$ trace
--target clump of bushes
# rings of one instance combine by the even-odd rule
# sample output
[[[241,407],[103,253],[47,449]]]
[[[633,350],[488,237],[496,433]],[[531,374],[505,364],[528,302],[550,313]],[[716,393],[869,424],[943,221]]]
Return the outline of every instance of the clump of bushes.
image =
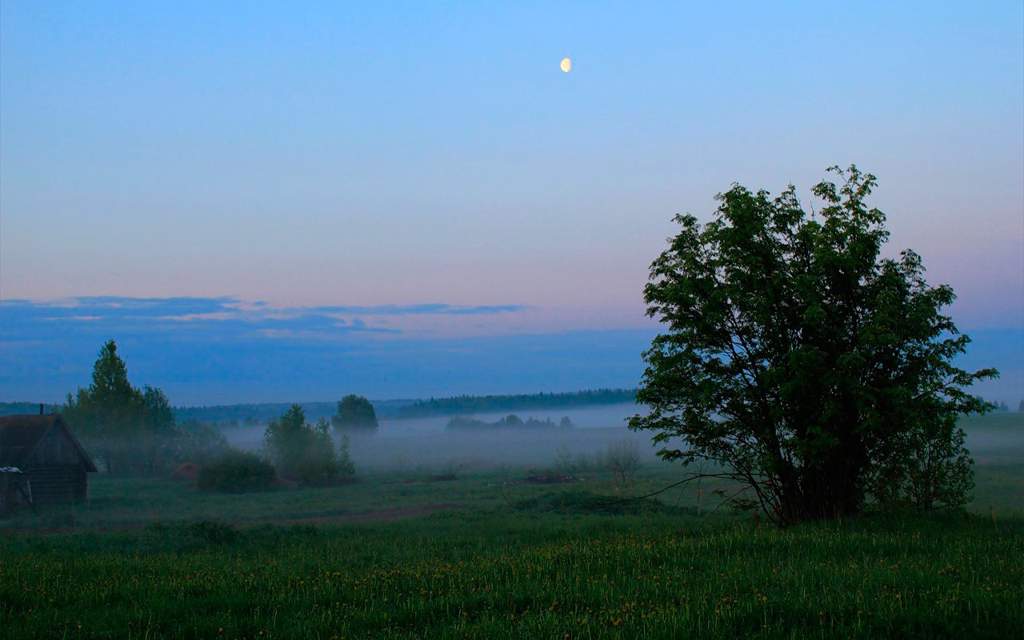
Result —
[[[329,431],[329,423],[323,418],[314,425],[308,424],[301,406],[293,405],[286,413],[268,425],[265,435],[267,449],[281,476],[307,486],[326,486],[354,475],[354,467],[350,457],[347,438],[342,439],[340,450],[336,453]]]
[[[202,490],[238,493],[267,490],[273,486],[276,478],[274,467],[268,462],[256,454],[235,450],[229,450],[213,461],[202,467],[197,478],[197,486]]]

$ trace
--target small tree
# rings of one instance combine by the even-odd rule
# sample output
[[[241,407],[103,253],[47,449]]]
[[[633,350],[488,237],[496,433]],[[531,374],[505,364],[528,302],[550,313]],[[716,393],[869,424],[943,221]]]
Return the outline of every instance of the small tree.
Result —
[[[351,457],[349,436],[347,434],[343,434],[340,441],[337,461],[338,477],[342,479],[347,479],[352,478],[355,474],[355,467]]]
[[[176,425],[176,421],[169,401],[165,393],[160,389],[146,385],[143,390],[141,401],[143,422],[140,435],[140,451],[150,472],[154,471],[160,467],[162,462],[173,459],[176,441],[180,435]]]
[[[379,425],[373,406],[365,397],[354,395],[348,395],[338,402],[336,415],[332,417],[332,424],[336,430],[352,430],[356,431],[377,429]]]
[[[681,229],[652,265],[645,293],[649,313],[667,326],[645,354],[647,366],[638,398],[651,412],[631,419],[630,427],[654,431],[662,458],[687,463],[709,459],[725,468],[721,475],[737,480],[769,517],[780,523],[854,514],[870,499],[913,503],[922,508],[963,504],[970,486],[970,464],[956,420],[961,414],[985,411],[989,406],[964,390],[978,379],[996,376],[995,369],[967,372],[951,364],[969,342],[941,310],[956,297],[949,286],[928,287],[919,255],[905,250],[897,260],[879,257],[887,236],[884,213],[865,204],[876,179],[851,167],[845,171],[833,168],[843,183],[821,182],[812,191],[825,205],[816,216],[805,212],[792,186],[777,197],[736,186],[720,196],[717,217],[703,226],[690,214],[675,217]]]
[[[265,433],[265,441],[270,454],[282,476],[295,479],[304,484],[313,485],[327,485],[338,477],[337,461],[329,432],[328,422],[323,418],[314,426],[306,423],[304,411],[300,405],[295,404],[283,415],[269,424]]]

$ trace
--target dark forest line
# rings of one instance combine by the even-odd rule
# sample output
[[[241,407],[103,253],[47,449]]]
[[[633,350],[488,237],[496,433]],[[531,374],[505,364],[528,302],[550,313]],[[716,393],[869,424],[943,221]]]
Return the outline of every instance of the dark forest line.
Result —
[[[403,419],[509,411],[582,407],[629,403],[635,401],[636,389],[596,389],[573,392],[475,396],[465,395],[442,398],[418,399],[400,399],[371,401],[377,414],[380,418]],[[227,425],[263,424],[277,418],[290,408],[292,403],[262,403],[173,407],[175,418],[178,422],[194,421]],[[300,403],[309,419],[330,418],[336,412],[337,400]],[[0,402],[0,415],[39,413],[39,403],[23,402]],[[45,404],[44,411],[48,413],[60,412],[61,405]]]

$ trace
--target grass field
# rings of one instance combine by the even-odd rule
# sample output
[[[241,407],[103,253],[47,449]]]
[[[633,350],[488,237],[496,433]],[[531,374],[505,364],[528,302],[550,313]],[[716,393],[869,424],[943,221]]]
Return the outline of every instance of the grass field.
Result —
[[[617,487],[605,472],[592,471],[573,484],[534,484],[523,481],[529,472],[520,466],[474,471],[448,481],[432,480],[428,471],[369,474],[356,483],[326,489],[293,490],[238,496],[203,494],[170,480],[93,478],[90,504],[18,515],[0,522],[0,637],[267,638],[370,638],[825,637],[1014,637],[1024,626],[1024,460],[1002,435],[1020,429],[1020,421],[985,420],[967,426],[991,441],[979,439],[976,499],[967,513],[924,516],[876,514],[845,522],[811,524],[780,530],[716,507],[712,484],[666,492],[655,501],[611,502],[607,498],[640,494],[673,481],[680,471],[668,465],[646,465],[631,488]]]

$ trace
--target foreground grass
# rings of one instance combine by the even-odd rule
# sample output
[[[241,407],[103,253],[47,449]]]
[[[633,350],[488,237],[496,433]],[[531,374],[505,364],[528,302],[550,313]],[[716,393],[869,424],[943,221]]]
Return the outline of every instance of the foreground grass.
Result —
[[[0,638],[744,638],[1017,637],[1024,626],[1024,474],[1019,442],[980,422],[991,442],[979,458],[973,514],[869,516],[841,523],[819,523],[778,530],[715,508],[715,482],[661,494],[658,502],[609,502],[607,496],[640,495],[679,478],[671,464],[644,468],[632,488],[616,487],[608,475],[589,471],[580,482],[564,485],[530,485],[525,468],[469,473],[453,481],[431,481],[431,473],[365,475],[361,482],[325,489],[281,491],[243,496],[208,494],[162,479],[93,478],[90,504],[22,513],[0,522]],[[399,508],[419,516],[391,522],[361,517]]]
[[[911,520],[868,518],[853,522],[778,530],[741,522],[696,518],[679,512],[598,515],[540,510],[527,502],[518,510],[435,514],[430,518],[380,525],[329,528],[264,526],[244,529],[206,523],[154,526],[133,532],[7,537],[0,541],[0,634],[9,637],[327,638],[450,637],[502,638],[677,637],[1012,637],[1024,623],[1024,521],[995,522],[974,515]]]

